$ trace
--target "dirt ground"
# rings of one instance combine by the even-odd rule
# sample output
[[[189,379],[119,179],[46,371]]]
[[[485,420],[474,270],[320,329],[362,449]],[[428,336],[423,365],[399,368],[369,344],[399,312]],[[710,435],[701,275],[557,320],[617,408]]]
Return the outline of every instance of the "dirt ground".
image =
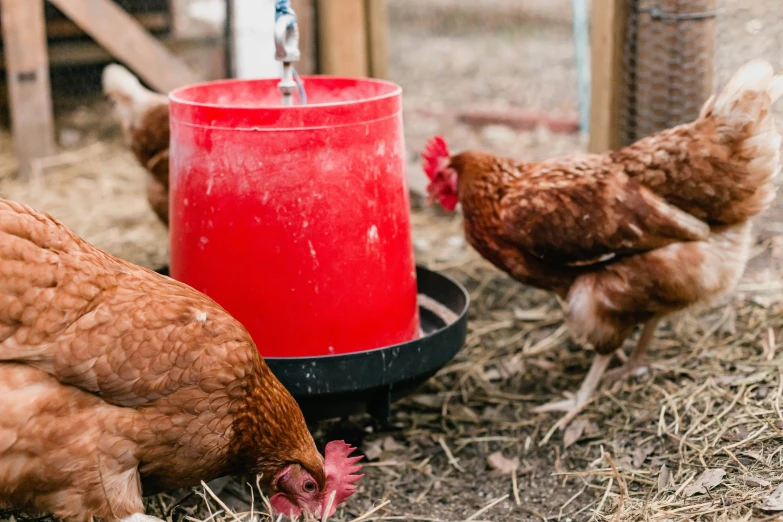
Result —
[[[369,460],[358,493],[334,519],[351,520],[383,505],[361,520],[475,521],[484,520],[656,520],[772,520],[776,514],[761,509],[762,503],[783,481],[783,354],[778,349],[783,321],[783,214],[777,206],[758,222],[759,236],[748,271],[735,293],[710,307],[671,318],[659,327],[650,371],[639,378],[606,386],[565,435],[551,430],[557,416],[532,414],[531,408],[577,388],[593,357],[570,339],[559,302],[550,294],[521,286],[488,265],[464,244],[460,217],[422,206],[414,197],[413,232],[417,262],[456,278],[470,290],[472,300],[468,341],[456,359],[414,395],[394,405],[394,430],[379,433],[365,416],[313,427],[320,443],[337,436],[359,445]],[[464,0],[391,0],[391,78],[404,87],[406,137],[411,169],[418,169],[418,156],[426,139],[438,132],[447,137],[453,149],[480,147],[530,160],[584,151],[586,141],[575,134],[556,134],[543,130],[520,132],[499,126],[473,128],[454,121],[454,110],[464,106],[534,109],[571,117],[577,113],[576,80],[569,0],[493,2],[495,9],[475,9],[476,3]],[[9,136],[0,135],[0,195],[29,203],[58,217],[86,239],[113,254],[150,268],[165,264],[168,255],[166,230],[157,223],[144,198],[144,173],[123,146],[105,102],[98,100],[58,117],[59,136],[66,152],[41,164],[39,173],[29,185],[16,182]],[[783,18],[783,8],[758,1],[737,26],[737,34],[745,34],[748,44],[731,52],[722,36],[723,69],[759,54],[783,56],[773,16]],[[220,506],[200,489],[173,512],[174,519],[231,519]],[[234,480],[220,496],[238,513],[248,510],[249,490],[244,480]],[[149,499],[150,512],[166,514],[186,491]],[[710,476],[715,484],[699,488]]]

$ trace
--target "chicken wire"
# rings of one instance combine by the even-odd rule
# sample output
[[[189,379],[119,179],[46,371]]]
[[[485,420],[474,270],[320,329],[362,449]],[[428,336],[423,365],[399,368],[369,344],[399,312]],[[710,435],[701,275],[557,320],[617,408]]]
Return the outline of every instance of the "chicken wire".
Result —
[[[571,0],[387,0],[389,15],[389,78],[403,86],[406,105],[413,109],[420,106],[433,110],[457,110],[471,106],[490,106],[500,109],[508,107],[529,108],[557,114],[576,114],[578,108],[576,71],[572,30]]]
[[[578,113],[577,75],[572,28],[572,0],[497,0],[485,3],[472,0],[389,0],[390,79],[404,85],[407,107],[435,109],[467,106],[518,107],[571,117]],[[692,119],[707,96],[744,62],[755,57],[765,57],[776,67],[783,65],[783,32],[778,30],[783,20],[783,2],[776,0],[627,0],[628,13],[624,51],[625,86],[621,103],[621,141],[626,144],[661,129]],[[206,78],[225,77],[231,28],[225,22],[228,0],[114,0],[117,5],[144,23],[148,30]],[[67,17],[46,1],[53,98],[56,110],[68,109],[100,96],[100,71],[114,59],[73,24],[63,32]]]
[[[657,131],[695,119],[702,105],[717,88],[723,85],[740,66],[753,58],[766,58],[778,71],[783,65],[783,34],[780,29],[783,18],[783,2],[776,0],[628,0],[626,34],[624,52],[625,87],[622,101],[621,142],[626,145]],[[774,109],[778,118],[783,112],[779,106]]]
[[[225,49],[227,40],[225,19],[227,0],[113,0],[116,5],[132,16],[151,34],[202,76],[209,79],[224,76],[226,57]],[[99,98],[101,94],[101,74],[104,66],[117,60],[51,3],[44,1],[53,103],[58,113],[82,105],[85,101]]]

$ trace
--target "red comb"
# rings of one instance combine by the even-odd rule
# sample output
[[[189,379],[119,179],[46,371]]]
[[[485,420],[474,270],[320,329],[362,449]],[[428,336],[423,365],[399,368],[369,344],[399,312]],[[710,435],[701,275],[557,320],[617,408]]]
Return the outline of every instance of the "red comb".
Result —
[[[434,136],[426,145],[422,154],[423,164],[423,170],[430,180],[434,179],[438,171],[446,165],[450,157],[448,147],[444,139],[439,136]]]
[[[348,457],[356,449],[343,441],[332,441],[325,446],[324,470],[326,475],[326,485],[323,496],[324,510],[333,491],[336,493],[328,516],[332,516],[336,510],[337,506],[343,502],[357,490],[356,482],[364,476],[356,474],[363,467],[356,464],[364,457],[361,455]]]

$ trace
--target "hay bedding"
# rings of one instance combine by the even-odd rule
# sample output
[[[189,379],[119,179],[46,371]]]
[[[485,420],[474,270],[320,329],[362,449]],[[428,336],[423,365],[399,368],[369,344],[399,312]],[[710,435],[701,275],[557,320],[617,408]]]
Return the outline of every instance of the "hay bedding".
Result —
[[[575,389],[589,366],[591,354],[571,342],[560,305],[550,294],[522,287],[484,262],[464,244],[459,217],[417,208],[413,214],[414,239],[418,261],[461,280],[473,297],[467,345],[457,358],[415,395],[395,405],[393,430],[381,433],[364,417],[314,426],[319,442],[339,436],[359,445],[370,459],[362,485],[352,502],[334,518],[344,520],[444,520],[729,520],[774,519],[774,513],[761,507],[783,508],[783,473],[783,355],[778,348],[783,316],[783,282],[778,278],[781,241],[771,232],[759,242],[748,274],[735,294],[713,307],[673,319],[659,328],[651,372],[631,381],[606,387],[564,434],[550,431],[557,417],[529,414],[530,408]],[[11,178],[11,166],[0,180],[2,196],[20,200],[52,213],[86,239],[116,255],[152,268],[166,262],[166,233],[146,206],[143,173],[117,140],[89,143],[49,161],[40,178],[24,185]],[[251,479],[234,479],[218,497],[201,487],[180,503],[187,491],[149,498],[149,512],[190,520],[244,520],[264,512],[266,507]],[[2,165],[12,165],[8,136],[0,136]],[[764,220],[770,230],[779,222],[774,215]]]
[[[151,211],[146,200],[145,172],[121,141],[107,104],[97,103],[88,110],[84,108],[67,114],[58,122],[62,136],[76,135],[79,140],[75,146],[53,157],[39,161],[34,167],[30,182],[22,183],[15,176],[17,165],[11,138],[7,131],[0,132],[0,196],[23,202],[48,213],[65,223],[78,235],[112,254],[143,266],[156,267],[166,263],[168,256],[167,232]]]
[[[706,521],[775,520],[783,502],[783,349],[779,348],[783,318],[783,282],[781,276],[783,212],[777,207],[759,222],[760,239],[746,275],[736,292],[719,304],[671,319],[658,328],[650,373],[605,388],[565,433],[550,433],[557,416],[529,414],[531,408],[577,388],[593,356],[571,341],[559,302],[550,294],[523,287],[488,265],[464,245],[459,217],[417,208],[412,215],[417,261],[463,281],[473,296],[467,345],[454,360],[416,394],[394,406],[394,429],[381,432],[365,417],[319,424],[313,428],[319,444],[338,436],[360,446],[369,459],[359,491],[335,520],[411,520],[424,521],[487,520]],[[406,90],[406,137],[415,169],[416,152],[433,133],[445,132],[454,150],[475,145],[533,160],[583,150],[585,144],[572,136],[514,132],[494,126],[477,131],[457,124],[431,108],[458,106],[464,100],[504,100],[510,94],[523,97],[514,104],[575,111],[573,71],[567,28],[559,27],[503,33],[503,38],[438,35],[402,26],[393,28],[391,74]],[[0,194],[50,212],[88,240],[114,254],[144,266],[156,267],[167,261],[166,232],[146,205],[143,171],[112,133],[117,131],[104,108],[92,106],[61,121],[61,142],[79,137],[71,152],[48,161],[30,185],[12,180],[15,164],[8,135],[0,134]],[[202,487],[147,499],[149,512],[179,520],[247,521],[267,511],[253,478],[233,479],[219,496]],[[484,60],[498,49],[518,51],[532,45],[524,60]],[[490,75],[494,82],[469,82],[498,62],[505,65]],[[502,96],[484,89],[503,84]],[[463,97],[443,101],[444,94]],[[433,65],[444,69],[433,75]]]

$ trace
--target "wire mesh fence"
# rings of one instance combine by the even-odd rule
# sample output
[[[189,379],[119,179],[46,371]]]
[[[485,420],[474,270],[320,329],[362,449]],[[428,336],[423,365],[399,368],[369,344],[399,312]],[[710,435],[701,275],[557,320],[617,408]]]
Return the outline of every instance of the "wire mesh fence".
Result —
[[[387,0],[389,15],[389,79],[403,84],[408,112],[420,110],[452,114],[467,107],[490,107],[496,110],[523,109],[574,119],[579,109],[572,0],[497,0],[489,3],[470,0]],[[705,99],[742,64],[755,57],[767,58],[777,67],[783,65],[783,3],[778,0],[628,0],[623,59],[625,79],[622,104],[621,141],[626,144],[661,129],[692,119]],[[224,77],[228,74],[232,31],[228,21],[229,0],[113,0],[120,7],[206,79]],[[100,77],[102,69],[115,58],[52,4],[45,2],[53,100],[58,113],[100,99]],[[430,127],[415,113],[408,118],[414,145],[418,143],[417,133]],[[496,127],[483,134],[491,149],[510,142],[492,139],[500,134]],[[548,152],[565,152],[582,144],[567,140]],[[8,122],[7,105],[3,102],[0,118]]]
[[[224,77],[226,40],[225,25],[227,0],[114,0],[115,4],[131,16],[148,32],[185,61],[204,78]],[[50,2],[44,2],[52,95],[56,110],[66,109],[100,95],[102,70],[109,62],[116,61],[114,57]]]
[[[63,13],[50,3],[45,3],[47,26],[47,37],[49,49],[51,78],[54,100],[63,102],[72,97],[83,97],[96,93],[96,88],[100,90],[100,75],[102,67],[111,60],[110,56],[76,25],[71,22]],[[156,37],[164,37],[171,31],[171,21],[165,0],[118,0],[117,4],[131,15]]]
[[[576,111],[576,77],[571,29],[571,0],[501,0],[490,2],[477,2],[470,0],[389,0],[390,40],[391,47],[390,64],[392,80],[401,82],[411,103],[419,104],[419,97],[432,97],[424,104],[457,108],[459,104],[472,104],[502,108],[510,106],[527,107],[570,113]]]
[[[536,126],[547,118],[562,120],[573,127],[577,120],[578,107],[577,73],[572,25],[572,0],[499,0],[491,2],[476,2],[472,0],[388,0],[389,38],[389,79],[403,86],[406,140],[409,153],[409,181],[415,193],[425,194],[426,181],[418,164],[420,152],[428,139],[437,132],[449,138],[450,146],[456,150],[478,147],[530,160],[537,160],[582,149],[577,133],[548,133],[546,125]],[[469,115],[506,116],[506,123],[487,118],[481,124],[467,123]]]
[[[620,518],[637,521],[651,504],[654,518],[701,506],[704,521],[733,505],[732,519],[743,518],[765,488],[736,487],[743,476],[731,462],[709,458],[709,467],[727,466],[731,473],[713,496],[647,495],[665,463],[679,485],[702,473],[702,463],[679,465],[678,438],[653,437],[662,401],[656,390],[659,383],[677,388],[671,404],[687,404],[708,380],[715,385],[699,396],[711,410],[727,412],[758,395],[762,411],[773,402],[777,381],[760,382],[756,368],[769,369],[778,324],[771,324],[769,348],[765,328],[776,311],[767,293],[732,315],[723,311],[675,324],[660,347],[673,373],[658,372],[666,381],[642,381],[620,397],[633,406],[627,413],[606,399],[589,416],[584,440],[566,450],[538,444],[547,426],[529,415],[530,404],[552,398],[548,382],[573,380],[588,367],[574,356],[575,344],[565,346],[557,302],[513,285],[480,263],[465,262],[465,245],[459,222],[433,213],[414,212],[414,244],[426,261],[469,283],[474,298],[469,355],[449,370],[449,375],[399,410],[406,428],[405,447],[386,454],[393,460],[370,467],[363,489],[353,498],[358,514],[382,497],[395,503],[378,517],[461,520],[480,517],[491,520]],[[554,133],[544,127],[521,129],[498,124],[470,125],[462,117],[477,106],[508,114],[518,110],[576,120],[579,103],[571,0],[389,0],[389,79],[403,86],[409,172],[421,172],[419,155],[425,140],[441,132],[455,149],[484,148],[529,161],[579,152],[586,145],[575,132]],[[40,185],[12,179],[13,146],[6,132],[0,136],[0,194],[51,213],[84,238],[118,257],[153,268],[168,262],[168,233],[147,205],[145,171],[118,138],[117,121],[108,112],[99,77],[104,66],[115,59],[50,5],[47,9],[53,97],[58,116],[58,140],[69,152],[51,162]],[[627,64],[626,93],[633,93],[623,110],[625,141],[691,118],[710,91],[747,60],[760,56],[782,69],[782,0],[628,0]],[[118,4],[205,77],[225,76],[226,0],[117,0]],[[713,440],[745,441],[758,457],[738,455],[744,465],[776,482],[775,453],[763,452],[771,439],[759,431],[756,441],[743,429],[758,421],[753,410],[736,427],[705,426],[710,418],[694,407],[687,411]],[[487,456],[497,451],[520,456],[518,499],[489,505],[509,493],[510,476],[487,471]],[[620,490],[602,463],[605,447],[616,458],[623,476],[635,478]],[[473,480],[466,480],[439,449],[461,445],[457,456]],[[681,347],[699,346],[704,358],[717,362],[702,374],[691,349],[675,353]],[[701,15],[697,19],[666,20],[666,12]],[[538,350],[535,356],[519,359],[516,352],[521,345]],[[710,344],[706,330],[720,327],[718,344]],[[667,430],[681,426],[667,409]],[[115,132],[94,136],[95,128],[112,125]],[[748,343],[748,336],[759,330],[764,341]],[[741,401],[727,404],[739,386]],[[542,346],[558,347],[555,355],[547,355]],[[718,382],[711,377],[725,371],[727,380]],[[193,520],[210,516],[191,511]],[[770,220],[781,234],[780,219]],[[759,264],[769,251],[755,257]],[[778,258],[782,242],[775,242]]]
[[[752,2],[737,0],[628,0],[626,34],[624,45],[624,63],[625,85],[622,103],[621,140],[624,145],[660,130],[691,120],[696,117],[701,106],[719,85],[723,85],[737,68],[753,58],[766,58],[778,69],[782,64],[783,39],[779,30],[783,17],[783,3],[775,0],[759,0]]]

